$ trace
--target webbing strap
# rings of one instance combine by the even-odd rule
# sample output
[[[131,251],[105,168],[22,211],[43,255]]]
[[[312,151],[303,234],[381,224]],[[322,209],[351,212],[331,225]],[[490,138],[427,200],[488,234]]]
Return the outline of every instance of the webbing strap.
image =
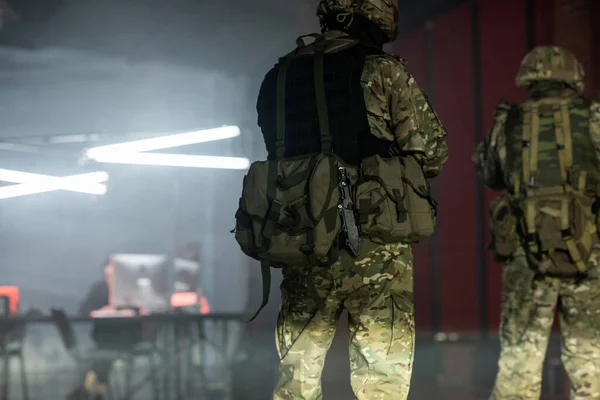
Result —
[[[561,178],[565,186],[568,182],[568,168],[566,162],[565,129],[562,111],[560,105],[553,105],[554,126],[554,130],[556,138],[556,143],[559,162]]]
[[[262,310],[268,303],[269,299],[271,283],[271,277],[270,266],[268,263],[262,262],[261,265],[262,287],[263,291],[262,296],[262,300],[261,304],[259,308],[255,313],[247,322],[252,322],[258,315]]]
[[[561,228],[563,231],[568,230],[570,225],[569,214],[569,199],[567,198],[563,198],[561,202],[561,209],[560,216],[561,224]]]
[[[321,153],[329,153],[331,149],[332,140],[329,121],[325,88],[324,71],[324,49],[316,45],[315,55],[313,60],[314,76],[316,99],[320,131],[321,147]]]
[[[279,205],[275,201],[277,188],[278,168],[278,161],[270,161],[268,166],[267,187],[267,199],[270,201],[271,205],[266,216],[267,221],[263,227],[263,232],[261,232],[263,240],[263,247],[267,248],[270,244],[270,240],[273,234],[273,229],[275,224],[278,220],[278,217],[281,211]]]
[[[535,218],[537,214],[537,204],[536,200],[532,199],[527,199],[525,205],[525,218],[526,222],[527,234],[528,245],[531,251],[535,253],[539,252],[539,247],[537,241],[537,235],[535,222]]]
[[[267,221],[263,227],[262,236],[262,245],[263,249],[271,247],[271,239],[274,233],[275,221],[278,217],[280,212],[279,205],[274,202],[272,203],[267,216]],[[269,301],[270,284],[271,278],[269,263],[263,261],[261,264],[261,270],[263,294],[263,299],[260,307],[248,322],[252,322]],[[275,199],[277,187],[278,165],[277,161],[270,161],[268,168],[267,197],[271,201]]]
[[[564,147],[565,166],[568,172],[573,166],[573,157],[572,136],[570,118],[567,101],[561,102],[560,111],[562,119],[562,123],[564,135],[564,141],[565,149]]]
[[[564,240],[567,247],[567,250],[573,262],[580,273],[585,273],[587,268],[585,262],[582,258],[579,249],[572,236],[570,229],[569,200],[568,198],[564,198],[561,203],[561,223],[562,235]],[[586,236],[587,232],[583,232],[582,237]]]
[[[530,127],[531,131],[530,146],[529,169],[529,180],[525,183],[529,186],[533,186],[535,184],[535,180],[537,173],[538,168],[539,154],[539,130],[540,126],[539,121],[539,109],[537,105],[534,105],[531,110],[530,118]]]
[[[587,171],[579,171],[578,177],[578,181],[577,190],[581,192],[585,192],[587,180]]]
[[[285,149],[286,107],[286,84],[287,72],[291,63],[291,57],[286,60],[283,63],[280,67],[278,73],[277,91],[276,100],[276,140],[275,144],[276,154],[276,159],[282,159],[285,154]]]
[[[529,157],[530,159],[531,137],[531,109],[525,106],[524,113],[522,136],[522,167],[523,181],[524,187],[528,187],[530,180],[530,164]]]

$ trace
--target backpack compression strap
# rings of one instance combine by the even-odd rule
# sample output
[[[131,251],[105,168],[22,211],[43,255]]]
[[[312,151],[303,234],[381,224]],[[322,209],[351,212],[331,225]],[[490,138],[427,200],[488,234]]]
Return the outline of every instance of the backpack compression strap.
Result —
[[[291,61],[295,58],[293,54],[285,59],[279,68],[276,99],[276,158],[270,162],[268,176],[267,195],[269,199],[275,199],[277,187],[278,169],[278,161],[285,157],[285,149],[286,109],[285,105],[286,97],[286,82],[287,74]],[[317,37],[315,48],[314,63],[313,63],[315,82],[316,100],[320,130],[321,148],[322,153],[331,153],[332,138],[330,130],[324,80],[324,66],[323,62],[325,49],[318,41],[322,40]],[[263,289],[262,302],[260,307],[248,322],[253,321],[268,303],[270,292],[271,275],[269,262],[264,260],[261,264],[262,285]],[[266,222],[262,234],[265,244],[269,241],[275,230],[275,225],[279,220],[279,215],[282,210],[273,204],[266,218]],[[307,256],[311,265],[316,265],[314,254],[315,238],[309,231],[307,247]],[[317,292],[312,281],[312,267],[309,273],[309,285],[317,304],[321,309],[324,304]],[[305,46],[300,37],[298,43],[298,49]]]
[[[538,253],[538,259],[541,271],[545,272],[549,265],[547,257],[539,255],[538,236],[535,225],[535,220],[538,210],[534,186],[538,168],[539,154],[539,104],[551,104],[552,106],[557,153],[559,161],[561,178],[563,185],[563,194],[569,189],[571,184],[570,180],[573,163],[572,140],[570,122],[570,116],[568,108],[569,100],[555,100],[524,103],[522,170],[523,168],[523,183],[527,197],[532,197],[525,202],[525,218],[527,229],[527,241],[529,249],[534,253]],[[562,201],[560,214],[561,224],[561,233],[568,250],[571,259],[581,274],[586,272],[586,263],[582,258],[578,246],[573,237],[570,228],[569,198],[565,197]],[[578,186],[580,190],[585,184],[585,175],[579,177]],[[580,244],[585,247],[591,244],[591,240],[582,240]],[[589,233],[583,232],[584,237]]]
[[[559,103],[553,105],[554,124],[561,176],[564,186],[567,187],[570,182],[571,171],[573,164],[572,141],[569,110],[568,109],[568,100],[563,100]],[[571,258],[578,270],[582,274],[586,272],[586,262],[582,259],[581,254],[570,230],[569,199],[565,197],[562,201],[561,216],[561,232]],[[586,242],[590,246],[592,241],[586,240],[579,244],[586,246]],[[584,238],[589,232],[583,232]]]
[[[527,197],[532,197],[532,187],[534,186],[538,165],[539,125],[539,110],[537,102],[526,102],[524,105],[524,113],[522,137],[522,184]],[[532,253],[539,254],[538,237],[535,225],[535,220],[537,205],[534,199],[528,199],[525,203],[525,219],[527,231],[526,234],[526,239],[528,246]]]
[[[293,57],[289,57],[283,61],[278,72],[278,76],[276,98],[276,159],[269,162],[268,172],[267,195],[268,200],[276,198],[278,168],[277,161],[285,156],[285,97],[287,72],[291,63]],[[248,322],[253,321],[268,303],[270,295],[271,275],[269,261],[261,260],[262,290],[262,301],[259,308]],[[263,245],[267,248],[275,229],[275,224],[279,219],[280,208],[276,207],[274,203],[270,208],[263,228],[262,237]]]

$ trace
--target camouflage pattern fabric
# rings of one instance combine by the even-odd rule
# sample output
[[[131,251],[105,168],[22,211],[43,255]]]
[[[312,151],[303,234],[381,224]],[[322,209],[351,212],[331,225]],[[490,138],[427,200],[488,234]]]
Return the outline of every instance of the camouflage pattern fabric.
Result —
[[[398,0],[321,0],[318,5],[317,14],[323,29],[325,29],[325,16],[330,13],[338,13],[345,19],[344,23],[352,24],[352,14],[357,14],[362,15],[380,27],[385,34],[389,42],[395,41],[398,33]]]
[[[535,279],[535,272],[528,267],[524,251],[519,249],[512,261],[505,266],[503,274],[503,287],[500,338],[501,342],[501,351],[498,374],[491,400],[536,400],[540,398],[542,381],[542,368],[555,314],[558,310],[562,334],[562,360],[571,381],[571,400],[600,400],[600,249],[595,250],[591,260],[592,265],[590,277],[580,282],[550,278]]]
[[[333,340],[341,312],[345,308],[349,314],[351,384],[357,400],[405,400],[408,394],[413,363],[414,338],[412,253],[410,247],[402,244],[382,245],[366,242],[360,255],[356,259],[344,253],[332,267],[314,268],[311,278],[307,269],[290,267],[283,270],[284,279],[281,286],[282,300],[276,331],[277,347],[281,361],[277,386],[274,395],[274,400],[322,400],[321,375],[327,352]],[[325,305],[320,311],[308,290],[310,278]]]
[[[431,177],[437,176],[448,159],[448,148],[445,139],[446,131],[428,100],[426,94],[418,85],[414,78],[407,69],[405,60],[389,55],[382,56],[369,56],[366,61],[361,80],[364,92],[368,118],[372,134],[380,138],[394,141],[396,151],[400,150],[415,152],[420,158],[426,176]]]
[[[494,125],[489,136],[479,145],[473,158],[479,175],[483,180],[485,185],[495,190],[509,190],[522,182],[523,114],[518,104],[511,106],[503,101],[498,105]],[[543,97],[571,98],[569,109],[571,133],[573,145],[573,163],[588,174],[588,191],[595,195],[597,182],[600,181],[599,155],[600,133],[600,108],[593,103],[592,105],[583,97],[575,93],[574,89],[565,86],[558,82],[536,82],[529,87],[529,98],[533,100]],[[540,109],[539,128],[538,173],[536,177],[536,183],[541,186],[553,186],[562,184],[559,167],[559,161],[554,130],[554,117],[551,109]],[[578,178],[576,173],[572,178]]]
[[[526,55],[523,59],[519,70],[516,77],[516,85],[519,87],[526,87],[537,81],[558,81],[566,83],[576,90],[581,94],[585,88],[583,80],[585,71],[572,52],[557,46],[538,46]]]

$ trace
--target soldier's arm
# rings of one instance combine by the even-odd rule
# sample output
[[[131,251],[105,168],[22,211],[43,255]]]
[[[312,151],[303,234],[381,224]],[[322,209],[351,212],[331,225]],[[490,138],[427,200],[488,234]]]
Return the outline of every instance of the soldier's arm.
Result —
[[[380,56],[368,63],[363,76],[366,93],[366,102],[369,119],[373,134],[379,137],[394,141],[394,152],[408,152],[414,154],[421,163],[426,176],[431,178],[437,176],[448,159],[448,149],[445,139],[446,131],[430,104],[424,92],[418,85],[410,73],[406,70],[405,61],[391,56]]]
[[[505,185],[503,171],[504,162],[506,155],[506,144],[505,127],[510,106],[506,101],[502,100],[497,106],[493,124],[489,134],[478,146],[473,156],[473,161],[475,165],[477,173],[482,180],[485,186],[495,190],[505,190]]]

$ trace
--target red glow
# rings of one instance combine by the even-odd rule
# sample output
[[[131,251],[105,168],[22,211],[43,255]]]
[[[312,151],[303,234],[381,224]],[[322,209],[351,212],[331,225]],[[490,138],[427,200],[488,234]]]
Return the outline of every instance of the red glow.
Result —
[[[17,313],[19,308],[20,294],[19,287],[15,286],[0,286],[0,296],[8,297],[9,301],[9,309],[11,316]]]

